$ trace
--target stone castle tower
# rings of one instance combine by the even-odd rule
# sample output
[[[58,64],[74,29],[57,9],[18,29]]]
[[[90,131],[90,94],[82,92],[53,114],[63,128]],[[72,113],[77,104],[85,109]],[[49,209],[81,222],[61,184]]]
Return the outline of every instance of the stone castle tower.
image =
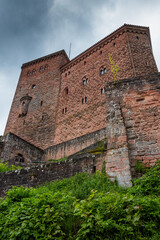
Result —
[[[82,149],[97,140],[105,137],[104,129],[106,128],[106,116],[107,108],[104,88],[106,83],[114,81],[113,75],[111,71],[109,53],[117,66],[119,66],[119,80],[140,76],[147,75],[158,72],[152,51],[150,35],[148,27],[144,27],[124,24],[124,25],[70,61],[64,50],[46,56],[21,65],[22,69],[5,130],[5,134],[11,133],[15,135],[19,138],[34,146],[38,149],[47,151],[46,160],[54,156],[56,158],[71,154]],[[25,155],[25,149],[23,149],[22,153]],[[12,153],[14,156],[14,149]]]

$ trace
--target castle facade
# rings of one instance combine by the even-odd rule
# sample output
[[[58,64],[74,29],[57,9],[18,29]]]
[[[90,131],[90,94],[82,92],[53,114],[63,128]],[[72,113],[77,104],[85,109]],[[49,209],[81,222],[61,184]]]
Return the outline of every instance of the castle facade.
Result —
[[[149,103],[151,97],[146,98],[139,93],[154,91],[148,82],[150,78],[153,80],[151,76],[157,74],[155,80],[157,85],[158,71],[153,55],[149,29],[148,27],[144,27],[124,24],[124,25],[70,61],[64,50],[45,56],[22,65],[22,69],[6,126],[5,133],[8,137],[5,144],[7,150],[3,149],[2,157],[5,159],[5,155],[9,159],[18,157],[24,161],[28,162],[35,161],[42,158],[45,161],[49,159],[56,159],[73,154],[101,140],[106,139],[110,148],[116,148],[114,144],[125,142],[126,147],[130,144],[138,147],[138,143],[135,142],[135,138],[126,140],[127,132],[132,130],[123,126],[122,121],[128,124],[128,121],[133,122],[132,135],[138,134],[137,129],[133,130],[136,125],[140,126],[139,119],[134,121],[136,110],[137,104],[141,104],[145,98],[145,104]],[[118,80],[115,86],[115,81],[114,68],[118,68],[117,75]],[[147,125],[147,117],[144,117],[144,125]],[[135,155],[134,162],[141,156]],[[126,120],[129,113],[134,115]],[[159,102],[159,98],[156,91],[155,95]],[[118,134],[115,129],[122,129]],[[6,150],[11,155],[3,154]],[[144,88],[142,80],[147,83]],[[121,108],[116,109],[118,103]],[[115,119],[121,123],[113,122]],[[128,85],[128,91],[124,88]],[[156,110],[157,116],[160,110]],[[117,138],[120,133],[121,139]],[[144,106],[148,105],[142,105],[142,113]],[[125,79],[130,79],[127,83]],[[135,99],[139,99],[134,103]],[[154,105],[156,109],[158,105]]]

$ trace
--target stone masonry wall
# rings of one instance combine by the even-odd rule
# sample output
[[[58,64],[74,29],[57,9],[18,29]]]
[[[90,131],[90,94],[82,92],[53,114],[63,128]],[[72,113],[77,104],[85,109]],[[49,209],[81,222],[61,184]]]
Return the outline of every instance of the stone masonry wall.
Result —
[[[98,170],[101,166],[101,162],[104,162],[103,161],[100,156],[100,154],[97,158],[95,155],[91,156],[86,155],[82,158],[74,159],[67,160],[62,162],[52,163],[43,164],[36,166],[29,167],[27,168],[5,173],[0,173],[0,197],[4,196],[6,191],[13,186],[35,187],[44,183],[59,179],[67,178],[73,176],[77,173],[85,172],[92,173],[93,173],[96,168],[95,169],[95,164],[97,164],[97,168]]]
[[[22,139],[15,135],[16,134],[8,133],[5,138],[4,143],[3,151],[1,157],[3,161],[8,161],[13,164],[18,164],[18,162],[15,162],[15,159],[19,154],[23,156],[24,160],[25,161],[21,164],[27,164],[35,162],[42,162],[43,150],[40,149]]]
[[[125,175],[124,171],[125,169],[130,169],[133,177],[135,176],[135,165],[136,161],[140,161],[146,165],[153,165],[157,159],[160,159],[160,73],[148,76],[122,80],[115,83],[108,83],[106,89],[106,96],[108,109],[107,114],[108,145],[107,158],[107,172],[111,172],[116,175],[116,173],[121,167],[122,171],[122,175]],[[131,177],[127,174],[128,179]]]
[[[61,51],[56,53],[52,54],[22,65],[22,70],[12,105],[8,120],[5,131],[5,134],[11,132],[34,145],[43,149],[49,146],[53,145],[54,141],[55,124],[56,120],[59,96],[61,75],[60,67],[69,61],[64,51]]]
[[[153,57],[152,50],[148,28],[125,25],[98,43],[96,44],[62,67],[61,92],[60,90],[59,106],[57,116],[54,144],[56,145],[98,130],[106,127],[106,115],[107,107],[105,101],[104,87],[107,82],[113,81],[113,75],[111,71],[111,65],[109,59],[109,54],[111,54],[113,60],[119,67],[119,79],[122,79],[157,72],[157,68]],[[100,71],[105,69],[105,70],[102,75]]]
[[[89,134],[84,135],[80,137],[73,139],[69,141],[65,142],[59,144],[44,150],[45,154],[44,155],[43,160],[46,161],[50,159],[57,159],[61,158],[65,156],[68,156],[75,153],[80,151],[85,148],[99,141],[106,139],[107,134],[105,128],[102,129],[97,131]]]

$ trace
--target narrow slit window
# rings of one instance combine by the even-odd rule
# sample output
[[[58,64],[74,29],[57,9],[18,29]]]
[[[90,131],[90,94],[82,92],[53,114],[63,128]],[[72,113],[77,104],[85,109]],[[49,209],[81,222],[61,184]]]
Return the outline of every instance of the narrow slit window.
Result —
[[[105,93],[104,92],[104,88],[101,88],[101,94]]]
[[[85,104],[87,101],[87,97],[85,97]]]
[[[82,98],[82,104],[84,104],[84,98]]]

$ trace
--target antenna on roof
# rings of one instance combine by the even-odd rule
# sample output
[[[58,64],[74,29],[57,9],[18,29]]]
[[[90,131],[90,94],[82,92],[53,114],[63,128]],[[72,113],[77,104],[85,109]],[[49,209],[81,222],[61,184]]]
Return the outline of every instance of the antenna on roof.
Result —
[[[71,50],[71,46],[72,44],[70,42],[69,53],[69,58],[70,60]]]

